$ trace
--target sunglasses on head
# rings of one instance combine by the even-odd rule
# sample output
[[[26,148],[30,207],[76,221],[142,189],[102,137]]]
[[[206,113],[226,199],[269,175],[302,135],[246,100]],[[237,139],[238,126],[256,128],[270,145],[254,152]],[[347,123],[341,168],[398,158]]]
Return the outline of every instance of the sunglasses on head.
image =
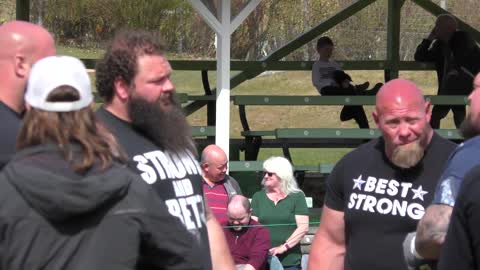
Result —
[[[265,175],[269,177],[271,177],[276,173],[272,172],[265,171],[264,174]]]

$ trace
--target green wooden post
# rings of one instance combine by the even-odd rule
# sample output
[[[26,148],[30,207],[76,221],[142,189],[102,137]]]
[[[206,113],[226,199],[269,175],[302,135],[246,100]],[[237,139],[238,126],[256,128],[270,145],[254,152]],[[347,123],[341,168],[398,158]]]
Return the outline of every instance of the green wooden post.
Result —
[[[388,13],[387,36],[387,60],[389,68],[385,70],[385,82],[395,78],[398,78],[399,74],[400,50],[400,29],[401,9],[404,3],[404,0],[388,0]]]
[[[29,21],[30,11],[30,0],[16,0],[16,20],[27,21]]]

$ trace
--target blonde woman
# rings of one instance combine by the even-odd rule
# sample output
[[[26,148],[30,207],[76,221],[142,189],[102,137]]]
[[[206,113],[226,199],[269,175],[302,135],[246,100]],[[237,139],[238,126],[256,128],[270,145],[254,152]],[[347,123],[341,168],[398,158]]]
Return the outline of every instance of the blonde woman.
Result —
[[[293,174],[293,168],[290,162],[286,158],[280,157],[271,157],[263,163],[264,174],[262,182],[263,190],[256,192],[252,199],[253,214],[252,218],[267,226],[270,232],[272,248],[269,251],[270,255],[276,255],[280,260],[285,269],[300,269],[301,256],[301,252],[299,243],[303,236],[307,233],[309,220],[307,206],[304,193],[299,189]]]

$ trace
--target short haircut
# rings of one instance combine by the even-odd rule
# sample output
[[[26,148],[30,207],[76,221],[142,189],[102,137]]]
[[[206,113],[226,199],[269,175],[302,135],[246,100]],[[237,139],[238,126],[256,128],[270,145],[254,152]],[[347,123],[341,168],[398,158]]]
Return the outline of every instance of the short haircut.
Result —
[[[164,56],[165,48],[162,41],[158,35],[150,32],[138,30],[123,30],[115,35],[103,58],[98,61],[96,67],[96,85],[99,95],[103,98],[106,103],[110,103],[114,95],[114,84],[115,80],[120,79],[124,80],[127,85],[131,86],[138,70],[137,66],[138,58],[145,55],[155,55]]]
[[[321,36],[317,41],[317,46],[316,44],[317,49],[324,48],[322,47],[329,46],[334,46],[332,39],[327,36]]]

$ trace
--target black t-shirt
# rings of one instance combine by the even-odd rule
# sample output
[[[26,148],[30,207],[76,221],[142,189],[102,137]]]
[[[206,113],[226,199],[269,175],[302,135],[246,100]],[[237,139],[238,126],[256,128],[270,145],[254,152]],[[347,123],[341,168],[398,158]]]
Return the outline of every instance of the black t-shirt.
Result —
[[[384,140],[380,138],[364,144],[341,159],[328,178],[325,203],[329,208],[344,212],[346,244],[345,269],[367,269],[371,270],[380,269],[406,269],[402,248],[402,242],[407,233],[415,231],[417,223],[423,215],[426,208],[432,200],[436,184],[442,171],[444,164],[456,145],[435,134],[425,152],[425,156],[416,167],[408,170],[401,169],[392,164],[385,155],[384,146]]]
[[[456,201],[452,214],[445,242],[442,248],[438,265],[438,270],[463,269],[461,270],[480,269],[480,247],[478,243],[480,243],[480,211],[480,166],[476,165],[465,177]]]
[[[18,132],[20,128],[22,122],[21,115],[17,113],[2,102],[0,100],[0,122],[2,126],[2,130],[0,133],[0,170],[5,166],[16,151],[16,143]]]
[[[197,160],[190,152],[186,151],[182,153],[171,153],[160,150],[161,148],[145,137],[136,130],[128,123],[116,117],[102,107],[97,112],[97,116],[115,136],[120,144],[126,152],[129,158],[129,166],[141,176],[143,180],[152,186],[157,193],[165,202],[171,215],[178,217],[193,236],[198,240],[199,248],[199,252],[203,252],[204,263],[205,269],[211,269],[210,253],[206,223],[205,206],[203,194],[201,170]]]

